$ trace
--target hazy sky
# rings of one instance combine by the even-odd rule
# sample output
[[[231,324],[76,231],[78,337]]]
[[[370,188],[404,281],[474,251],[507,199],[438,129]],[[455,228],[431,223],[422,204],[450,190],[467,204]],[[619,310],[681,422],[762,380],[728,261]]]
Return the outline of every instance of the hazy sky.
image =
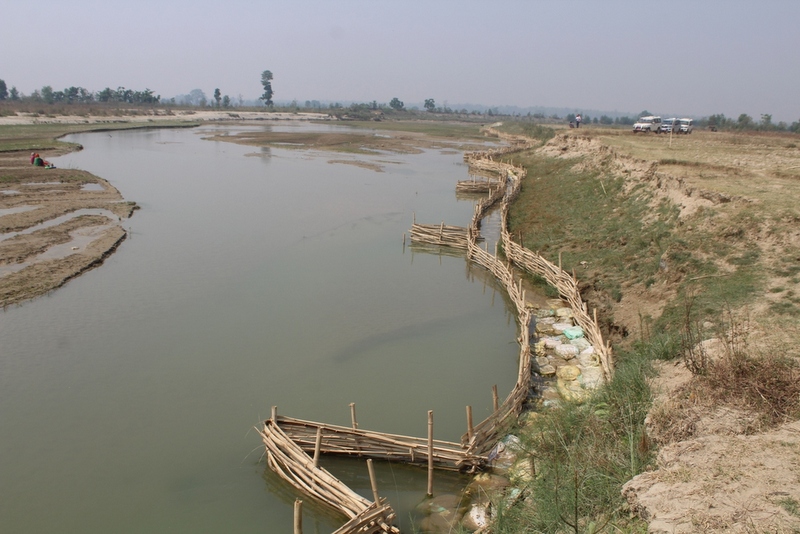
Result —
[[[396,96],[408,104],[434,98],[437,103],[563,107],[637,113],[645,108],[655,113],[700,116],[723,112],[726,116],[773,114],[773,121],[800,121],[800,0],[715,1],[529,0],[216,0],[39,0],[34,3],[17,0],[2,0],[0,79],[26,94],[47,84],[58,90],[75,84],[96,92],[106,87],[149,88],[166,98],[201,88],[210,99],[216,87],[233,98],[254,99],[261,94],[260,75],[266,68],[274,73],[275,100],[343,100],[387,102]]]

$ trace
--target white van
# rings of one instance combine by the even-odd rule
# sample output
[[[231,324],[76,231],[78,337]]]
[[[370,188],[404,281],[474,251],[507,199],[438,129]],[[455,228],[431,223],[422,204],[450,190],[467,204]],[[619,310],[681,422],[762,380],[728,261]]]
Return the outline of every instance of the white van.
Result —
[[[663,120],[660,127],[660,133],[678,133],[679,125],[680,127],[679,119],[675,118],[669,118]]]
[[[688,118],[683,118],[678,121],[679,125],[677,126],[676,133],[690,134],[693,130],[693,120]]]
[[[637,122],[633,126],[633,133],[642,132],[652,132],[659,133],[662,120],[660,116],[645,116],[639,118]]]

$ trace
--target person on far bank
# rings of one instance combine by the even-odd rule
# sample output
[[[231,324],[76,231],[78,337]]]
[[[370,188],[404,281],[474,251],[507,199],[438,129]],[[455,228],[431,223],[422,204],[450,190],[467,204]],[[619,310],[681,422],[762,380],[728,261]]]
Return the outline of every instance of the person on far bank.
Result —
[[[579,128],[581,124],[581,115],[579,114],[577,114],[575,120],[576,124],[576,128]]]

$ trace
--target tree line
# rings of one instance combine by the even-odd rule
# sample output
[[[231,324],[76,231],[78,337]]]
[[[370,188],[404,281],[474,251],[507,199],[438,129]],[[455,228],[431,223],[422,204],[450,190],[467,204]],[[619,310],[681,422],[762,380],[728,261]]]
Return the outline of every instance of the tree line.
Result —
[[[71,104],[76,103],[86,104],[96,102],[116,102],[134,104],[159,104],[161,97],[149,89],[137,90],[120,87],[116,89],[106,88],[101,91],[93,92],[81,87],[71,86],[62,90],[54,90],[52,86],[48,85],[34,91],[29,95],[22,94],[13,85],[9,91],[5,82],[0,78],[0,100],[36,102],[43,102],[48,104],[63,103]]]

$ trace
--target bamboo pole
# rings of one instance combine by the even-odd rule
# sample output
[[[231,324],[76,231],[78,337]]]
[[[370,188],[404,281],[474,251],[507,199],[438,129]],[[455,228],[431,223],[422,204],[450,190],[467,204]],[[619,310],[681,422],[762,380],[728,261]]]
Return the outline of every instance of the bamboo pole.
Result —
[[[302,500],[296,498],[294,505],[294,534],[302,534]]]
[[[272,406],[271,409],[271,420],[277,424],[277,406]]]
[[[467,426],[468,438],[471,443],[474,438],[473,415],[471,405],[466,405]]]
[[[428,498],[433,496],[433,411],[429,409],[428,414],[428,470],[427,493]]]
[[[313,459],[313,463],[314,467],[318,467],[322,437],[322,428],[321,426],[317,428],[315,444],[315,449]]]
[[[367,464],[374,501],[376,504],[380,504],[380,500],[377,485],[372,459],[367,459]]]
[[[492,386],[493,406],[493,412],[497,412],[499,408],[499,401],[497,385],[496,384]]]
[[[349,406],[350,406],[351,416],[352,428],[354,429],[358,429],[358,424],[356,418],[355,403],[350,403]]]

